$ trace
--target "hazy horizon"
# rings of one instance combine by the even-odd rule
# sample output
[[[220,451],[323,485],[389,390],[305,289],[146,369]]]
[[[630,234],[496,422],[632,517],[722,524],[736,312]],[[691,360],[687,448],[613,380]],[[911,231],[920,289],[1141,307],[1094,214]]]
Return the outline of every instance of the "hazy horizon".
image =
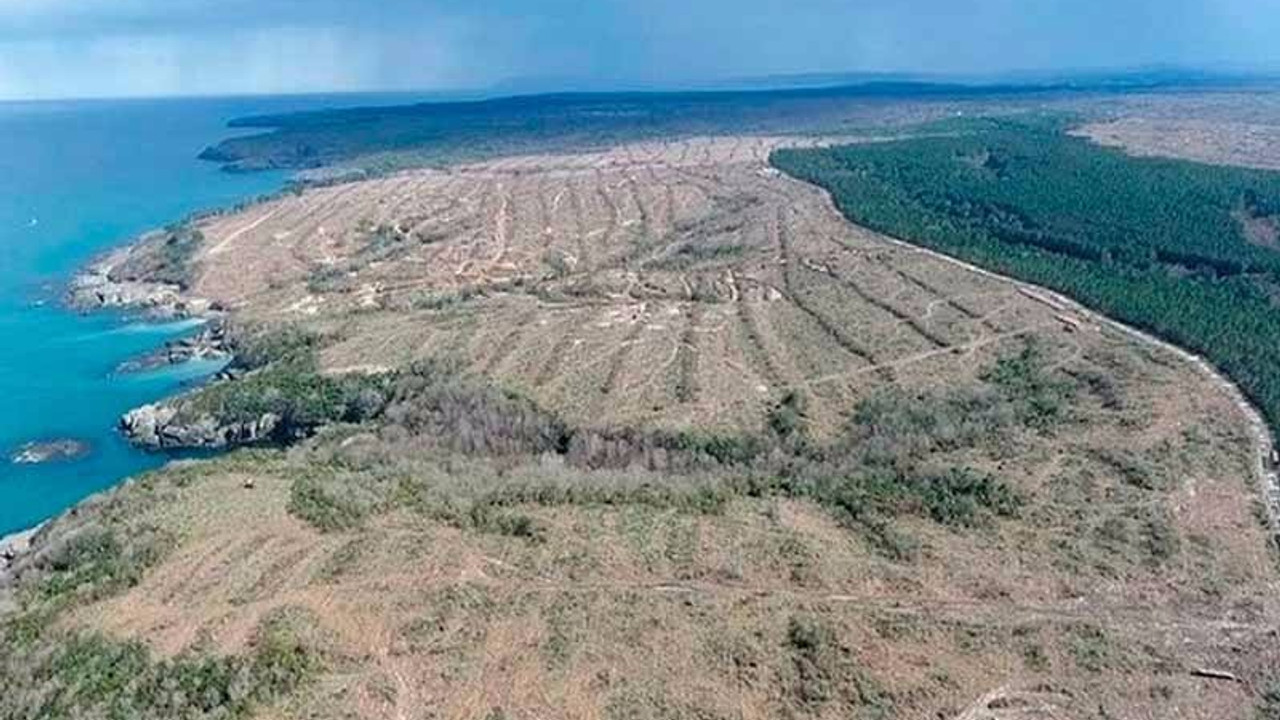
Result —
[[[376,92],[481,91],[518,78],[582,85],[678,86],[748,78],[815,73],[889,72],[990,77],[1011,72],[1102,70],[1155,66],[1273,70],[1279,58],[1270,41],[1280,30],[1280,14],[1268,12],[1265,0],[1048,0],[1033,8],[1015,0],[806,1],[786,4],[772,0],[705,0],[697,5],[661,0],[640,3],[545,0],[532,9],[513,0],[487,2],[384,0],[374,9],[336,0],[0,0],[0,100]]]

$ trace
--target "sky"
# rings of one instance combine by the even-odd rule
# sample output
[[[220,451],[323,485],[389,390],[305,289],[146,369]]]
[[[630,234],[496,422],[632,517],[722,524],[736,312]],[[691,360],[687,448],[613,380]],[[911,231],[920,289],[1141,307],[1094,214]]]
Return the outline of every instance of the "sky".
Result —
[[[869,71],[986,74],[1006,71],[1128,67],[1158,64],[1280,68],[1280,0],[595,0],[0,0],[0,99],[231,94],[379,90],[478,90],[515,77],[672,85],[699,81],[808,72]]]

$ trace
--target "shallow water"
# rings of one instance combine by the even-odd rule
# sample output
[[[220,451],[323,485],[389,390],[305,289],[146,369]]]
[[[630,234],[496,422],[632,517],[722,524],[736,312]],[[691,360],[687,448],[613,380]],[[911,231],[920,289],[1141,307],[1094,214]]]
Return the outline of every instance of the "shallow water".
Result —
[[[229,118],[255,113],[347,105],[404,102],[406,96],[331,96],[278,98],[20,103],[0,103],[0,534],[33,525],[124,478],[164,463],[164,457],[143,454],[128,447],[113,430],[117,417],[128,409],[157,399],[218,369],[215,363],[202,363],[129,376],[113,373],[120,363],[194,327],[193,323],[148,324],[117,314],[78,315],[60,307],[61,291],[72,272],[103,251],[149,229],[176,221],[197,210],[229,205],[279,188],[285,177],[277,172],[235,176],[194,158],[203,147],[231,134],[224,127]],[[91,442],[93,453],[82,461],[31,466],[9,463],[10,452],[30,440],[70,438]]]

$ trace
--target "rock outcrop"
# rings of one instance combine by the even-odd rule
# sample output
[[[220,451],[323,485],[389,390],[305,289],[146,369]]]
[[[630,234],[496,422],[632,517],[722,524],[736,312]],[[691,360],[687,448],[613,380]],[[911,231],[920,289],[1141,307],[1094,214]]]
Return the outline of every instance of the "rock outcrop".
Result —
[[[126,361],[116,368],[118,373],[131,373],[144,372],[196,360],[228,360],[232,355],[231,342],[225,325],[220,321],[214,321],[195,335],[168,341],[161,347],[144,355]]]
[[[72,279],[67,294],[67,304],[76,310],[89,311],[105,309],[131,309],[144,311],[149,317],[160,319],[173,319],[205,315],[218,309],[213,302],[187,295],[181,285],[175,283],[141,278],[135,275],[118,273],[117,269],[129,262],[140,244],[116,250],[90,265]]]
[[[121,432],[134,444],[147,450],[203,449],[216,450],[236,446],[252,445],[276,441],[285,430],[280,417],[269,412],[249,422],[224,422],[210,414],[200,414],[191,419],[170,402],[142,406],[124,415],[120,422]]]

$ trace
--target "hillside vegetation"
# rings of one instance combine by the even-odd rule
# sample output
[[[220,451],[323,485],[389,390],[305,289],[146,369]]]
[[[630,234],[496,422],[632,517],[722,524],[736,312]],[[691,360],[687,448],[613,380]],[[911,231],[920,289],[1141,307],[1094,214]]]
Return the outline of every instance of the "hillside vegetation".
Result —
[[[211,461],[175,464],[84,505],[43,530],[10,588],[18,608],[4,619],[0,666],[0,716],[18,718],[383,718],[388,717],[817,718],[1016,717],[1131,717],[1147,711],[1199,718],[1242,717],[1265,704],[1277,659],[1272,640],[1275,568],[1252,508],[1244,441],[1224,398],[1195,391],[1197,379],[1115,343],[1101,373],[1077,359],[1058,362],[1033,340],[980,367],[978,379],[933,392],[882,391],[849,408],[847,424],[835,439],[812,438],[802,396],[782,397],[757,436],[693,436],[633,431],[602,436],[445,366],[420,365],[382,378],[376,412],[358,423],[334,424],[287,450],[245,450]],[[1221,684],[1191,674],[1204,666],[1238,674],[1250,683]],[[661,471],[645,464],[659,453],[668,457]],[[311,393],[305,381],[280,388]],[[1032,715],[992,715],[1012,707]]]
[[[1280,317],[1275,305],[1280,293],[1280,246],[1275,235],[1280,208],[1280,173],[1203,165],[1174,160],[1133,158],[1065,134],[1065,121],[1046,118],[972,121],[953,125],[955,135],[881,144],[810,150],[780,150],[772,159],[781,170],[829,188],[841,210],[855,222],[1060,291],[1129,324],[1141,327],[1205,356],[1239,382],[1275,428],[1280,424]]]

